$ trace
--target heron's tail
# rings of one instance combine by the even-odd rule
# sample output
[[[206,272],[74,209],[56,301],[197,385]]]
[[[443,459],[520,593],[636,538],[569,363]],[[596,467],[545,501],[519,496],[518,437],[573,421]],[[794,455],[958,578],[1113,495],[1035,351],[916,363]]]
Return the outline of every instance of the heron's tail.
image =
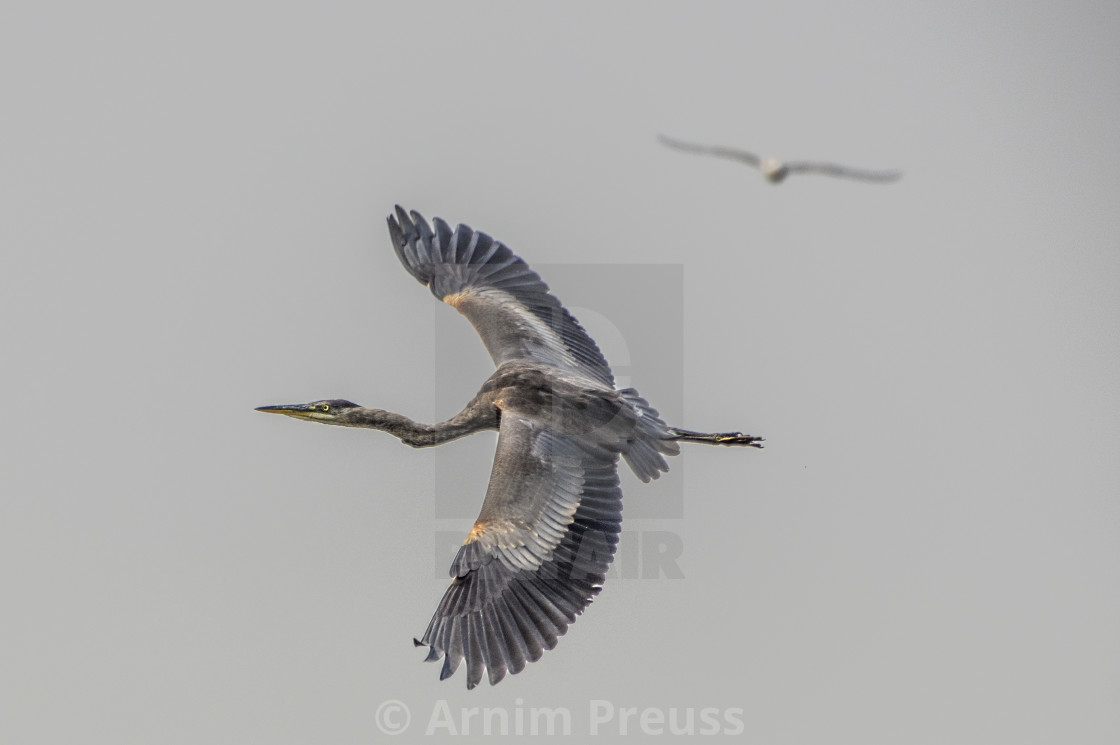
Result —
[[[671,429],[660,417],[659,413],[632,387],[620,391],[622,398],[631,405],[636,415],[635,426],[628,450],[623,452],[623,457],[638,478],[645,482],[658,478],[661,472],[669,471],[668,466],[663,456],[680,454],[680,447],[672,438]]]

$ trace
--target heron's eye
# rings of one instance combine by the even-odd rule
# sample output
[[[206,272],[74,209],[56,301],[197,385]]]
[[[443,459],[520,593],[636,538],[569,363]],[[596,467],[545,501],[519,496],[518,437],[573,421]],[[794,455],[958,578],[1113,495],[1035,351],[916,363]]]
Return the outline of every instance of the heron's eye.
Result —
[[[321,410],[327,413],[330,409],[330,405],[328,404],[322,404],[321,406]]]

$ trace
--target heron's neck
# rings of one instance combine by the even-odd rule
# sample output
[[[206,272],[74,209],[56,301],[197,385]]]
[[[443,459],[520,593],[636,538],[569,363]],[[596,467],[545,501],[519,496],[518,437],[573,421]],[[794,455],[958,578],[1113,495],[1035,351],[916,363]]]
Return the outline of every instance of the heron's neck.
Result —
[[[381,430],[396,437],[406,444],[415,447],[423,447],[437,445],[493,426],[485,426],[486,422],[476,415],[464,416],[465,412],[447,421],[432,425],[417,422],[397,413],[372,408],[358,407],[347,414],[346,421],[339,423],[349,426]]]
[[[402,415],[387,411],[373,408],[358,407],[348,412],[343,420],[339,420],[340,425],[381,430],[402,439],[405,437],[421,433],[427,426],[414,421]]]

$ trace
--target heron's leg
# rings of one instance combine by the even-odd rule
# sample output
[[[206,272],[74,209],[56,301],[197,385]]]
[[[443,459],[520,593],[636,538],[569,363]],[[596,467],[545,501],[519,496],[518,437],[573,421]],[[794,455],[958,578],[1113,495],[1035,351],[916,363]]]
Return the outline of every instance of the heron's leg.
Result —
[[[692,442],[705,444],[735,446],[747,446],[759,448],[763,447],[764,438],[750,435],[745,435],[739,432],[719,433],[704,433],[670,427],[671,440],[685,442]]]

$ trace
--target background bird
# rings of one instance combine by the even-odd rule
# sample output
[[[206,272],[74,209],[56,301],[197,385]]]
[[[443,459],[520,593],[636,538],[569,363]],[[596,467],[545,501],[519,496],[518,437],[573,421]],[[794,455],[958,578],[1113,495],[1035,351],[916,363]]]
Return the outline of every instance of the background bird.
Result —
[[[262,411],[328,424],[382,430],[415,447],[433,446],[483,430],[499,430],[489,485],[480,513],[451,566],[452,581],[422,638],[414,643],[429,646],[428,661],[444,659],[440,679],[448,678],[466,660],[468,689],[476,686],[486,669],[491,685],[550,650],[600,589],[618,541],[622,508],[617,466],[620,455],[643,482],[669,470],[663,456],[679,454],[679,442],[762,447],[762,438],[738,433],[700,433],[668,426],[634,388],[615,390],[613,374],[598,347],[525,262],[503,244],[462,224],[454,229],[438,218],[430,226],[421,215],[398,208],[388,221],[393,246],[406,269],[438,298],[463,313],[478,331],[497,368],[462,411],[445,422],[429,426],[388,411],[363,407],[341,398],[304,404],[260,407]]]
[[[681,141],[659,134],[659,140],[669,147],[688,152],[715,156],[740,161],[760,170],[766,179],[775,184],[780,183],[791,173],[813,173],[880,183],[896,181],[903,175],[900,171],[880,171],[859,169],[826,162],[815,162],[803,161],[783,162],[774,158],[759,156],[751,152],[719,146],[708,146]]]

